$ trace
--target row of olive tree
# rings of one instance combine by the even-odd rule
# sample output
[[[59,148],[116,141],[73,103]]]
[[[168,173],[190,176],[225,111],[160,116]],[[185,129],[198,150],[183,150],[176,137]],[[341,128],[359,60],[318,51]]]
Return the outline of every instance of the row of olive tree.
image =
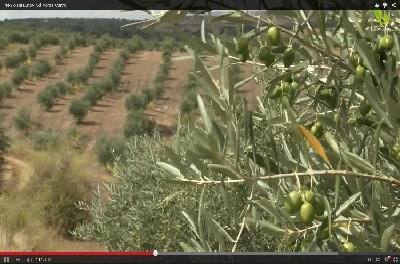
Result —
[[[121,78],[122,72],[125,67],[126,62],[130,59],[131,52],[136,52],[143,46],[139,44],[136,48],[131,45],[128,45],[120,52],[119,56],[111,68],[110,72],[106,76],[100,80],[90,85],[87,89],[83,97],[79,99],[75,99],[71,102],[69,110],[72,115],[74,116],[77,121],[77,123],[81,123],[87,114],[88,110],[93,106],[100,100],[108,93],[116,91],[119,85]],[[95,52],[99,52],[99,48],[97,48]],[[133,42],[128,42],[130,44]]]
[[[51,110],[55,103],[57,98],[64,96],[68,93],[72,93],[72,89],[71,86],[70,86],[64,82],[56,82],[58,83],[48,85],[45,89],[38,94],[37,99],[38,103],[47,111]]]
[[[74,72],[69,72],[67,76],[66,81],[73,86],[79,87],[86,84],[91,76],[96,66],[100,60],[102,54],[108,49],[115,46],[115,41],[111,41],[111,39],[107,37],[103,37],[98,40],[95,45],[94,52],[90,55],[90,59],[85,67]]]
[[[89,41],[87,37],[86,36],[82,36],[75,34],[74,34],[68,39],[67,39],[65,44],[61,44],[57,52],[54,57],[55,60],[57,64],[62,64],[65,57],[72,52],[75,48],[80,47],[84,47],[88,46]]]
[[[169,72],[171,65],[172,47],[165,45],[162,56],[163,61],[162,62],[151,86],[142,90],[141,94],[133,94],[128,97],[125,102],[125,105],[128,112],[125,123],[124,128],[124,133],[126,137],[130,137],[143,134],[152,132],[154,127],[154,123],[145,116],[143,112],[148,104],[155,98],[160,98],[164,92],[165,88],[165,81],[168,77]]]

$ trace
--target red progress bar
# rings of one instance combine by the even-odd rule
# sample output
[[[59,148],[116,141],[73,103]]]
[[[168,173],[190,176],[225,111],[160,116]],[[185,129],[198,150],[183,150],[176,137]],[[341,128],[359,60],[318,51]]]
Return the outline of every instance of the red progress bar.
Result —
[[[15,256],[44,256],[42,255],[51,256],[104,256],[154,256],[152,251],[123,252],[14,252],[16,251],[8,252],[4,252],[0,251],[0,255]]]

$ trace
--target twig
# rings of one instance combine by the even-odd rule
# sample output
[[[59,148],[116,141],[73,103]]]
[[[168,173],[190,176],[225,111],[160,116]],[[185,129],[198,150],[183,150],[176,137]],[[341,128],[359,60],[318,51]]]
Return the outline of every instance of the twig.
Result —
[[[351,171],[345,170],[310,170],[306,172],[296,173],[277,174],[277,175],[264,176],[256,178],[241,179],[231,180],[225,180],[224,182],[225,184],[232,183],[239,183],[255,181],[264,181],[278,179],[294,177],[299,176],[310,176],[311,174],[315,176],[334,176],[332,177],[342,176],[357,177],[380,181],[387,182],[400,187],[400,181],[383,175],[381,176],[373,175]],[[207,181],[201,180],[179,179],[179,181],[192,184],[203,185],[208,184],[213,185],[217,185],[222,183],[222,181],[206,180]]]
[[[251,207],[254,191],[254,184],[253,184],[251,193],[249,198],[249,202],[244,211],[244,214],[240,229],[235,241],[235,243],[232,249],[232,252],[235,252],[237,247],[237,245],[243,232],[245,225],[246,220],[247,218],[247,214]]]

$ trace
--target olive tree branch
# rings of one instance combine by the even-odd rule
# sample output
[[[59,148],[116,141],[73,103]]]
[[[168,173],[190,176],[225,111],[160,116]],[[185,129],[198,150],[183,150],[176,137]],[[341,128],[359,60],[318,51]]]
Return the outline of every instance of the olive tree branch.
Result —
[[[347,219],[335,219],[333,222],[335,223],[335,227],[339,227],[342,222],[364,223],[368,223],[371,222],[371,219],[369,218],[360,219],[354,218],[351,218]],[[310,230],[319,228],[322,224],[323,223],[320,223],[304,229],[298,230],[291,230],[287,229],[288,233],[291,234],[296,233],[300,234],[304,232],[306,232]]]
[[[329,176],[336,177],[340,176],[357,177],[386,182],[400,187],[400,180],[394,179],[390,177],[382,175],[383,176],[373,175],[353,171],[343,170],[309,170],[306,172],[288,173],[257,177],[258,178],[249,178],[243,179],[227,180],[223,181],[224,184],[233,183],[240,183],[256,181],[265,181],[279,179],[294,177],[299,176],[308,176],[312,175],[317,176]],[[214,185],[223,184],[222,181],[208,180],[192,180],[183,178],[176,181],[184,182],[191,184],[203,185],[207,184]]]
[[[336,62],[346,69],[352,71],[351,67],[342,59],[338,56],[332,53],[327,51],[322,48],[308,42],[307,39],[304,39],[299,36],[295,34],[291,31],[282,26],[274,24],[272,21],[266,20],[262,18],[259,18],[251,14],[245,14],[245,15],[253,18],[254,19],[259,19],[266,24],[275,26],[280,29],[280,31],[288,35],[292,38],[294,38],[301,43],[306,46],[314,50],[323,55],[331,58]],[[267,30],[268,29],[263,29],[258,32],[258,34]]]

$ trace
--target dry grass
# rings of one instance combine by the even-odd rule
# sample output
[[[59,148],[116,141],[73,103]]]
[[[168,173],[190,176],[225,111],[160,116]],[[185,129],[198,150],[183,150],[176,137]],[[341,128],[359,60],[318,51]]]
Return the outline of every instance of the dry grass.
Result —
[[[74,205],[77,201],[89,199],[92,192],[87,169],[90,165],[85,155],[71,148],[66,144],[60,144],[58,148],[50,151],[35,151],[28,139],[14,142],[11,152],[13,156],[22,157],[28,166],[34,171],[27,185],[19,191],[16,187],[9,186],[0,196],[0,249],[5,250],[26,250],[30,251],[41,250],[105,250],[99,243],[83,243],[70,240],[69,231],[74,229],[88,216]],[[18,182],[13,184],[18,185]]]

